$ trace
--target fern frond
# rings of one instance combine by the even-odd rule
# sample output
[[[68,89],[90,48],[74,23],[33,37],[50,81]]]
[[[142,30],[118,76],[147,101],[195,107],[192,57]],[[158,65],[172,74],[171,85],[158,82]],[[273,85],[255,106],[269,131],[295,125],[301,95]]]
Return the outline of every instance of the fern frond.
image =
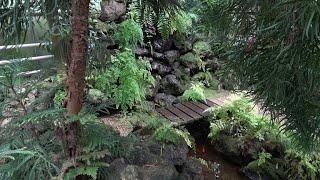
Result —
[[[43,120],[51,119],[52,118],[57,118],[58,120],[58,117],[63,118],[63,116],[66,111],[66,109],[47,109],[49,110],[38,111],[40,112],[35,112],[25,116],[20,119],[13,121],[13,124],[17,124],[21,126],[29,123],[36,124]]]
[[[138,43],[143,44],[143,32],[140,26],[132,19],[127,19],[129,20],[126,20],[120,24],[120,27],[119,31],[116,32],[115,37],[116,39],[120,44],[122,48],[126,48],[126,47],[130,48],[130,47],[134,49],[135,47]]]

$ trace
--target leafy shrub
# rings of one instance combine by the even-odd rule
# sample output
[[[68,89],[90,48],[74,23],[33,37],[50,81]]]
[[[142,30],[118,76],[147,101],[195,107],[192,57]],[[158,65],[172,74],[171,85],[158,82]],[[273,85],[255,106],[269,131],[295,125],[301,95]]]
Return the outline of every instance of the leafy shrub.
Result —
[[[270,118],[265,117],[258,115],[249,99],[243,98],[238,98],[220,107],[214,108],[212,116],[210,129],[209,138],[215,141],[222,135],[232,137],[234,145],[232,146],[237,147],[236,151],[249,154],[254,160],[249,163],[246,167],[257,173],[261,178],[267,175],[268,176],[273,179],[316,179],[320,174],[319,168],[320,162],[319,152],[308,154],[302,152],[294,146],[293,142],[289,136],[280,130],[279,125],[272,123]],[[271,143],[274,148],[275,146],[284,147],[277,150],[281,152],[273,154],[273,151],[267,151],[267,148]],[[255,144],[255,146],[247,147],[246,146],[251,144]]]
[[[199,61],[199,58],[201,60],[199,56],[192,54],[194,53],[189,52],[189,53],[182,55],[180,58],[181,61],[190,62],[195,62]]]
[[[61,107],[62,103],[66,96],[66,91],[64,90],[58,90],[55,95],[54,99],[54,103],[56,107]]]
[[[192,77],[193,82],[194,81],[198,81],[203,83],[206,87],[210,87],[211,89],[218,90],[219,82],[216,78],[214,78],[212,74],[208,71],[204,71],[206,72],[200,72]]]
[[[130,19],[123,21],[120,25],[120,27],[118,31],[116,32],[115,36],[116,40],[120,43],[121,47],[125,48],[128,47],[134,47],[139,43],[143,44],[143,32],[140,26],[134,20]]]
[[[150,117],[152,118],[148,121],[147,126],[147,128],[151,129],[156,130],[156,129],[161,127],[168,123],[168,120],[163,118],[155,117]]]
[[[251,169],[257,169],[268,163],[268,162],[272,157],[272,155],[270,153],[262,152],[257,155],[259,156],[255,158],[257,159],[253,161],[248,164],[247,167],[249,167]]]
[[[187,32],[190,27],[191,29],[191,27],[193,23],[193,18],[194,18],[193,14],[190,14],[182,10],[177,13],[176,14],[173,18],[172,23],[172,31],[174,32],[183,33]]]
[[[185,91],[182,96],[183,99],[195,101],[202,100],[200,101],[205,101],[206,99],[204,92],[203,85],[202,83],[198,82],[197,83],[193,83],[190,88]]]
[[[176,0],[157,1],[151,0],[145,1],[133,0],[130,6],[130,14],[133,19],[140,23],[143,28],[148,27],[157,27],[158,31],[164,39],[168,39],[170,35],[174,33],[174,32],[178,32],[182,33],[189,29],[192,24],[192,16],[186,12],[181,9],[180,1]]]
[[[194,45],[193,49],[197,54],[201,54],[210,52],[211,51],[211,47],[209,43],[204,41],[197,41]]]
[[[156,130],[153,135],[153,138],[158,141],[162,143],[171,143],[177,145],[179,144],[180,140],[180,136],[176,133],[176,129],[168,125],[164,125],[166,126],[162,126],[157,129]]]
[[[23,178],[32,179],[48,179],[53,178],[68,179],[72,179],[78,175],[88,175],[95,178],[98,171],[102,168],[106,168],[107,164],[103,160],[106,154],[115,157],[124,156],[128,151],[130,144],[135,142],[135,138],[131,136],[124,138],[108,126],[99,122],[96,116],[83,112],[77,116],[68,119],[64,119],[64,113],[60,112],[52,116],[44,116],[40,114],[34,115],[38,117],[36,123],[31,114],[29,116],[29,122],[21,122],[27,119],[16,119],[16,121],[11,123],[4,128],[0,127],[0,134],[2,135],[0,139],[0,179],[19,179]],[[77,146],[78,150],[78,156],[74,159],[69,159],[69,147],[65,145],[66,141],[62,138],[67,127],[68,123],[74,122],[74,120],[80,120],[83,134],[79,137],[79,141]],[[35,131],[25,128],[31,123],[37,124]]]
[[[254,106],[250,100],[246,98],[238,98],[222,106],[213,109],[212,116],[212,123],[214,123],[222,130],[226,129],[231,132],[229,133],[238,132],[232,135],[239,136],[249,136],[262,139],[265,135],[264,132],[275,132],[274,136],[277,136],[275,131],[279,132],[279,127],[272,123],[270,119],[259,114],[254,110]]]
[[[149,70],[150,66],[149,62],[142,59],[136,59],[133,51],[129,49],[124,49],[126,50],[120,52],[114,57],[112,57],[111,65],[101,72],[98,72],[95,78],[95,87],[105,93],[107,97],[113,98],[118,107],[121,107],[122,111],[132,107],[136,103],[138,103],[145,99],[146,87],[149,85],[154,85],[155,81]]]
[[[175,128],[170,125],[165,123],[165,124],[156,129],[152,137],[156,140],[162,143],[169,144],[179,145],[181,137],[184,140],[190,148],[195,148],[194,140],[193,139],[188,131],[184,129],[183,130]]]
[[[173,16],[169,17],[171,16],[168,14],[162,14],[159,19],[157,25],[158,29],[160,33],[164,39],[168,39],[170,35],[171,35],[175,32],[182,34],[186,33],[188,30],[192,25],[192,16],[189,14],[181,10],[180,10]]]
[[[17,80],[13,73],[6,70],[4,72],[6,81],[1,80],[1,84],[10,88],[16,93],[11,93],[1,104],[2,108],[14,101],[20,104],[11,120],[5,125],[0,126],[0,179],[63,179],[69,177],[73,179],[76,175],[81,174],[94,175],[93,170],[99,170],[105,168],[106,164],[102,159],[108,154],[115,156],[123,156],[127,151],[130,143],[134,142],[134,138],[123,138],[109,127],[101,123],[94,114],[85,111],[85,108],[78,116],[65,117],[66,109],[59,107],[49,106],[50,108],[37,105],[47,105],[49,100],[52,100],[57,93],[59,95],[55,97],[62,97],[63,91],[56,93],[62,87],[59,82],[59,78],[55,78],[50,87],[47,93],[35,99],[31,104],[23,104],[25,98],[32,89],[43,87],[46,82],[35,83],[25,91],[20,91],[16,88],[23,86],[23,81]],[[70,157],[70,147],[68,143],[70,128],[70,124],[79,120],[80,124],[81,134],[74,139],[77,143],[77,155],[74,159]]]
[[[195,63],[200,70],[205,71],[205,62],[201,59],[200,55],[191,53],[191,52],[188,53],[183,55],[178,59],[183,63],[190,64]]]
[[[293,149],[290,149],[286,151],[285,160],[286,163],[284,167],[287,171],[287,177],[291,179],[307,179],[316,180],[320,175],[320,157],[319,153],[315,153],[307,154],[301,152]]]

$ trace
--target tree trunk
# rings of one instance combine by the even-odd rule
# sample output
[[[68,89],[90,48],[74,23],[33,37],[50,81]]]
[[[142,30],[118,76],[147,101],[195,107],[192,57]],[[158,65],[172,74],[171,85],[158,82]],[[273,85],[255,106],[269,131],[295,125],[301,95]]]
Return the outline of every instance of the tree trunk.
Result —
[[[89,31],[88,28],[89,4],[89,0],[72,0],[71,13],[71,25],[72,29],[71,36],[70,62],[68,63],[67,82],[67,87],[68,91],[67,98],[67,106],[68,116],[77,115],[80,111],[82,107],[83,97],[84,95],[85,81],[86,63],[88,47],[88,35]],[[73,158],[76,153],[76,140],[79,134],[78,134],[80,122],[76,121],[70,125],[67,139],[69,146],[70,150],[70,154]]]

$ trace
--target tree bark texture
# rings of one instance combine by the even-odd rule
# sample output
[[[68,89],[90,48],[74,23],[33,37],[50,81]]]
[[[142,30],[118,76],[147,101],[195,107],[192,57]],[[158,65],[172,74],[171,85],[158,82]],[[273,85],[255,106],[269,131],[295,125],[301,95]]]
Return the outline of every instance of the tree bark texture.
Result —
[[[89,16],[89,0],[72,0],[71,11],[71,26],[72,30],[71,34],[70,55],[70,59],[68,63],[67,72],[67,80],[66,84],[68,92],[67,97],[66,105],[68,113],[68,116],[77,115],[81,111],[83,100],[85,84],[86,62],[88,50],[88,44],[89,24],[88,20]],[[77,146],[77,142],[81,135],[80,130],[80,120],[70,123],[66,134],[66,138],[69,150],[69,156],[73,158],[77,156],[78,151]]]
[[[67,80],[68,95],[67,96],[67,105],[68,115],[75,115],[79,113],[82,107],[83,97],[84,95],[85,81],[86,63],[88,47],[88,40],[89,28],[88,24],[89,8],[89,0],[72,0],[71,15],[72,15],[71,20],[71,28],[72,26],[71,38],[70,61],[68,65]]]

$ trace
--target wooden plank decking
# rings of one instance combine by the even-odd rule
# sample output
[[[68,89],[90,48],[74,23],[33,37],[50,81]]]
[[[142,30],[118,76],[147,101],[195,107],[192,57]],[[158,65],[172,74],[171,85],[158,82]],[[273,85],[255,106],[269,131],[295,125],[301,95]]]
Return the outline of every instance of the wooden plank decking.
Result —
[[[190,102],[184,102],[176,104],[173,104],[175,105],[164,108],[164,107],[156,109],[157,113],[162,117],[165,118],[178,125],[182,125],[194,122],[195,121],[200,120],[204,118],[209,116],[210,113],[206,110],[211,107],[223,105],[226,100],[227,100],[229,95],[228,93],[225,93],[221,96],[213,98],[209,98],[205,101]]]
[[[205,100],[207,101],[199,102],[201,101],[195,102],[184,102],[177,104],[164,108],[160,108],[156,109],[156,110],[160,116],[165,118],[169,120],[174,123],[176,123],[179,125],[187,124],[203,118],[209,116],[209,112],[205,110],[211,107],[220,105],[213,102],[209,99]]]

